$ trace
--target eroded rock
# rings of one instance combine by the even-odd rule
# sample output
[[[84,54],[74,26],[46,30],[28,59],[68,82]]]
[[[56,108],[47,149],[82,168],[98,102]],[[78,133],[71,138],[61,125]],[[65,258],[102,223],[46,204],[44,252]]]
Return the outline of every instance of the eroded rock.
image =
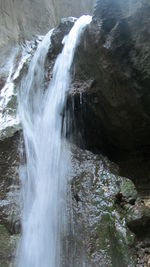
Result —
[[[10,235],[10,234],[7,230],[3,225],[0,225],[0,266],[5,267],[12,266],[13,261],[14,263],[16,250],[16,245],[18,237],[15,235]]]
[[[149,48],[150,36],[149,26],[150,22],[150,2],[139,0],[132,3],[134,12],[123,12],[119,11],[119,15],[116,15],[116,5],[121,11],[125,5],[129,6],[129,1],[100,1],[101,12],[95,15],[92,22],[83,34],[75,56],[73,70],[75,72],[68,102],[71,102],[71,97],[74,96],[74,110],[72,111],[78,129],[83,137],[85,147],[89,148],[92,150],[99,151],[103,150],[114,157],[120,153],[128,157],[129,153],[134,154],[138,152],[143,153],[149,148],[150,144],[149,134],[150,134],[149,98],[150,70],[149,66],[150,58]],[[109,12],[105,15],[107,8],[111,13],[111,22]],[[82,93],[82,105],[80,99]]]
[[[73,202],[73,232],[71,236],[75,243],[77,242],[80,249],[78,253],[84,252],[87,257],[89,266],[112,266],[116,267],[125,266],[135,266],[133,253],[134,239],[134,234],[129,229],[126,224],[126,220],[123,211],[125,212],[124,207],[120,208],[116,201],[116,195],[122,193],[125,202],[131,207],[135,205],[131,204],[130,203],[131,198],[135,199],[135,203],[137,204],[137,193],[133,184],[130,180],[119,176],[117,165],[113,164],[106,158],[100,155],[95,155],[88,151],[85,151],[74,147],[73,152],[73,157],[72,161],[73,165],[73,178],[71,183],[71,187]],[[127,188],[131,188],[128,192]]]
[[[4,141],[1,141],[0,146],[0,201],[0,223],[5,225],[9,232],[13,233],[17,233],[21,230],[19,228],[15,226],[20,220],[20,188],[20,184],[18,175],[19,169],[19,135],[18,133],[13,136],[13,137],[5,139]]]

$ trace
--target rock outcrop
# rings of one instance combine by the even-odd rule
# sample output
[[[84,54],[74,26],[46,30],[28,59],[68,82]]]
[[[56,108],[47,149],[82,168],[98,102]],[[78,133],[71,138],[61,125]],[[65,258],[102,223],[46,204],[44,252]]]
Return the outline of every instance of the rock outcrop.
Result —
[[[82,150],[75,146],[72,146],[72,164],[73,170],[71,184],[71,198],[70,202],[72,203],[71,218],[70,223],[73,225],[68,229],[72,229],[69,236],[69,254],[67,259],[73,259],[69,255],[73,255],[73,251],[77,251],[71,264],[65,261],[65,266],[73,266],[77,261],[80,267],[80,262],[85,257],[87,266],[108,266],[118,267],[123,266],[147,266],[148,261],[150,258],[150,250],[147,245],[147,252],[143,253],[143,257],[141,260],[142,247],[145,241],[145,233],[149,231],[150,215],[150,208],[146,207],[139,197],[134,184],[131,180],[119,175],[119,169],[117,165],[111,162],[105,157],[101,155],[97,155],[85,150]],[[141,237],[144,241],[140,243],[139,240]]]
[[[80,44],[76,52],[74,63],[72,67],[72,82],[67,100],[67,113],[68,117],[72,118],[71,123],[68,128],[68,137],[74,142],[82,147],[89,148],[95,152],[101,152],[106,153],[114,159],[114,151],[116,152],[116,156],[120,155],[124,158],[130,158],[133,153],[140,155],[139,162],[143,158],[141,152],[143,148],[139,149],[139,145],[134,140],[134,133],[132,133],[134,144],[127,137],[122,144],[122,141],[115,143],[110,131],[108,131],[108,139],[105,131],[113,126],[115,131],[115,139],[119,138],[122,140],[127,132],[122,137],[121,132],[124,128],[119,131],[116,125],[118,122],[118,117],[122,116],[121,127],[123,127],[123,116],[118,111],[117,106],[127,108],[128,110],[128,124],[132,124],[134,116],[134,107],[136,95],[133,98],[133,92],[130,92],[131,87],[127,88],[131,81],[131,77],[127,84],[120,79],[125,76],[123,65],[119,67],[116,50],[116,56],[112,58],[112,53],[111,48],[105,47],[106,39],[102,21],[98,18],[94,18],[92,22],[82,36]],[[134,266],[143,266],[149,263],[150,251],[148,245],[149,239],[148,235],[149,227],[149,209],[139,197],[132,181],[118,176],[122,171],[115,172],[114,180],[105,181],[108,187],[109,196],[106,205],[106,209],[112,205],[105,222],[106,230],[103,221],[103,211],[104,213],[102,202],[94,204],[89,197],[96,195],[96,190],[89,177],[94,177],[92,170],[95,170],[96,162],[101,166],[105,166],[104,169],[109,172],[105,164],[102,163],[104,159],[102,156],[95,156],[89,152],[77,149],[74,153],[79,156],[77,165],[80,164],[77,168],[80,173],[83,164],[85,169],[81,175],[73,177],[73,186],[72,186],[74,217],[75,219],[74,226],[78,234],[84,241],[86,253],[84,252],[87,257],[87,265],[92,258],[92,264],[98,265],[99,261],[102,261],[101,250],[100,248],[105,247],[105,238],[110,245],[112,241],[118,246],[116,236],[111,238],[109,225],[116,234],[118,229],[112,227],[116,218],[111,216],[116,212],[125,223],[124,227],[131,238],[132,244],[127,244],[125,240],[122,241],[124,254],[129,255],[128,253],[131,247],[132,255],[127,263],[125,258],[120,263],[119,259],[122,252],[118,251],[116,263],[112,255],[112,247],[105,251],[104,266]],[[51,72],[57,53],[61,51],[63,35],[61,29],[66,33],[70,22],[64,21],[56,30],[52,38],[52,45],[48,55],[46,67],[49,71],[49,79],[51,76]],[[77,236],[70,236],[77,244],[75,250],[80,254],[78,250],[81,246],[82,242]],[[122,58],[122,64],[134,72],[134,68],[128,64],[128,55]],[[98,206],[97,212],[99,215],[99,219],[95,225],[95,229],[92,228],[92,220],[96,219],[94,212]],[[98,224],[103,228],[105,237],[102,242],[101,235],[97,235]],[[99,248],[94,246],[90,238],[90,233],[95,234]],[[124,175],[127,173],[129,178],[131,172],[126,169]],[[100,193],[103,187],[102,183],[97,191]],[[103,173],[95,180],[100,179],[103,181]],[[105,199],[105,189],[100,198]],[[117,88],[113,82],[117,78],[120,82],[117,81]],[[111,110],[107,101],[107,99],[112,105]],[[135,13],[132,11],[131,17],[137,13],[134,8]],[[112,193],[111,188],[116,190],[115,194]],[[130,19],[126,12],[125,18]],[[128,100],[133,109],[128,106]],[[143,142],[143,138],[140,142],[142,147]],[[128,142],[128,146],[124,144],[125,141]],[[114,42],[118,39],[115,35]],[[128,96],[124,99],[125,92]],[[113,117],[113,121],[111,125],[111,117]],[[81,229],[77,225],[83,225]],[[91,249],[87,246],[91,243]],[[131,162],[131,167],[133,172],[133,167]],[[115,76],[111,75],[114,71]],[[109,176],[113,177],[112,172]],[[122,72],[120,75],[118,69]],[[116,89],[118,93],[114,94]],[[126,103],[126,107],[122,103]],[[84,230],[85,224],[87,228]],[[141,234],[143,239],[141,242]],[[139,5],[137,9],[139,12]],[[88,170],[88,163],[90,167]],[[89,188],[87,185],[89,181]],[[138,185],[139,181],[135,184]],[[127,122],[125,117],[125,123]],[[76,169],[74,165],[73,169]],[[97,259],[97,262],[93,262]],[[113,113],[114,108],[115,114]]]
[[[94,18],[83,35],[75,56],[73,70],[75,69],[74,81],[70,95],[74,95],[74,115],[76,119],[79,130],[83,135],[86,147],[96,151],[107,150],[108,154],[113,153],[114,157],[118,154],[126,155],[140,153],[148,153],[148,149],[150,145],[150,112],[149,108],[150,104],[149,97],[150,71],[150,54],[149,50],[150,40],[150,33],[149,29],[150,17],[150,5],[149,1],[108,1],[99,1],[100,8],[96,9]],[[80,103],[81,93],[82,95],[82,106]]]
[[[57,25],[60,19],[60,18],[70,16],[76,16],[78,17],[83,14],[91,14],[93,9],[93,5],[94,1],[88,1],[90,0],[82,1],[70,1],[66,0],[62,1],[59,0],[53,1],[44,0],[42,3],[38,0],[34,1],[28,0],[24,2],[19,0],[12,1],[6,0],[1,0],[0,3],[0,47],[1,47],[11,41],[13,42],[25,40],[30,39],[37,34],[43,34],[51,28]]]
[[[31,40],[37,35],[41,34],[45,34],[52,28],[57,25],[62,17],[73,16],[78,17],[83,14],[90,14],[93,12],[93,8],[94,0],[79,0],[75,1],[65,0],[46,0],[42,1],[38,0],[33,1],[31,0],[24,1],[16,0],[0,0],[0,45],[1,65],[1,69],[3,64],[5,65],[5,59],[8,55],[14,46],[18,43],[22,43],[26,40]]]
[[[135,266],[134,247],[134,240],[135,242],[134,234],[129,229],[126,224],[126,219],[124,215],[130,207],[136,207],[138,200],[137,193],[133,184],[130,180],[119,176],[118,166],[110,162],[107,158],[100,155],[95,155],[88,151],[85,151],[75,147],[72,150],[73,177],[72,178],[71,187],[73,206],[73,228],[72,226],[73,232],[70,239],[74,241],[70,246],[70,250],[76,249],[77,252],[74,260],[80,261],[80,256],[86,255],[86,266],[112,266],[117,267],[124,266]],[[75,266],[66,264],[65,266]]]
[[[16,253],[16,243],[18,239],[18,233],[20,233],[20,184],[18,175],[19,169],[19,135],[16,133],[13,137],[7,138],[0,142],[0,241],[0,266],[9,266],[9,263],[13,261]]]

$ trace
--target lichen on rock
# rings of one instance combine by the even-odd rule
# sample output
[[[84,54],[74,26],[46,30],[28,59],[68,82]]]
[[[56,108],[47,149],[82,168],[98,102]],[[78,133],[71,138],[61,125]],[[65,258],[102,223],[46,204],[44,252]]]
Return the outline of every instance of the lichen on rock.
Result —
[[[77,238],[76,235],[81,235],[84,243],[86,252],[90,261],[89,266],[98,266],[99,262],[103,266],[135,266],[135,260],[133,255],[134,247],[134,235],[127,226],[125,218],[122,211],[124,209],[118,206],[116,197],[121,191],[126,201],[130,202],[130,198],[133,192],[133,198],[137,199],[137,193],[133,184],[130,180],[119,176],[117,173],[118,168],[106,158],[100,155],[95,155],[88,151],[84,151],[76,147],[73,151],[73,177],[72,182],[73,208],[74,224],[75,234],[74,238]],[[130,188],[130,193],[126,194],[127,187]],[[132,207],[132,204],[128,205]]]

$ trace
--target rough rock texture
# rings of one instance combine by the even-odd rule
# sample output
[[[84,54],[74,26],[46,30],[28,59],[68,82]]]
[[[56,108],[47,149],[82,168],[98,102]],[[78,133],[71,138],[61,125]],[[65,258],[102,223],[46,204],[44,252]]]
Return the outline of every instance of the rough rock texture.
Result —
[[[83,35],[75,57],[74,66],[76,73],[72,87],[74,98],[74,112],[80,132],[84,128],[84,139],[87,147],[93,150],[107,149],[110,153],[123,152],[124,155],[129,153],[134,154],[138,152],[143,153],[148,150],[150,143],[149,135],[150,133],[149,87],[150,81],[150,54],[149,50],[150,38],[149,24],[150,24],[150,1],[136,1],[140,4],[130,13],[125,14],[122,11],[124,1],[108,1],[104,0],[100,10],[99,17],[95,11],[95,17]],[[80,105],[80,97],[82,93],[82,105]],[[130,2],[131,4],[135,1],[126,1],[126,5]],[[106,12],[109,4],[109,12]],[[115,9],[113,8],[115,2]]]
[[[20,138],[17,132],[13,137],[7,138],[0,142],[0,266],[4,267],[13,266],[8,264],[14,261],[16,250],[16,245],[18,238],[18,233],[20,233],[20,185],[18,176],[19,166],[19,151],[18,147]]]
[[[81,146],[92,150],[96,152],[106,154],[112,159],[119,163],[121,175],[132,178],[135,182],[137,188],[148,209],[144,207],[138,206],[127,209],[125,213],[130,215],[126,219],[127,223],[130,228],[136,235],[137,239],[137,243],[136,247],[137,251],[138,262],[137,266],[149,266],[150,258],[149,214],[150,200],[150,173],[149,168],[150,156],[149,152],[150,142],[150,115],[149,108],[150,104],[149,97],[150,73],[150,54],[149,50],[150,40],[150,33],[149,29],[150,21],[150,1],[135,0],[131,1],[108,1],[104,0],[99,2],[92,22],[82,36],[80,44],[77,49],[72,70],[72,76],[73,80],[67,102],[67,107],[70,112],[69,116],[72,118],[72,127],[71,129],[74,141]],[[129,208],[126,203],[124,209]],[[124,205],[121,200],[121,206]]]
[[[18,176],[19,168],[19,135],[17,132],[13,137],[9,138],[7,138],[3,141],[0,142],[0,223],[5,225],[6,228],[12,233],[18,233],[20,230],[20,226],[19,219],[20,221],[19,206],[19,180]]]
[[[137,231],[142,234],[144,227],[147,227],[147,223],[150,218],[150,209],[145,207],[145,206],[138,197],[134,184],[129,179],[119,176],[119,171],[118,166],[111,162],[105,157],[101,155],[96,155],[84,150],[74,147],[72,150],[72,157],[73,171],[71,184],[72,202],[73,213],[71,213],[72,222],[73,226],[73,230],[69,239],[70,243],[70,256],[73,250],[76,251],[74,260],[72,265],[65,264],[68,266],[77,266],[73,265],[77,260],[80,264],[81,257],[86,257],[86,262],[87,266],[106,266],[111,267],[136,266],[137,260],[135,246],[136,242],[135,235],[137,236]],[[144,221],[143,216],[145,212],[147,215],[147,221]],[[147,259],[142,260],[147,264]]]
[[[53,59],[54,57],[56,60],[57,55],[62,51],[63,46],[62,42],[64,37],[68,34],[73,26],[75,21],[76,21],[76,18],[72,17],[67,17],[69,18],[65,18],[61,19],[60,23],[59,23],[58,27],[55,28],[53,33],[51,37],[51,44],[48,55],[49,60]]]
[[[6,267],[10,266],[11,267],[13,262],[14,262],[15,258],[15,250],[18,237],[15,235],[10,235],[10,234],[7,230],[3,225],[0,225],[0,266],[2,267]]]
[[[70,16],[76,16],[78,17],[83,14],[91,14],[93,9],[94,0],[75,0],[77,1],[69,0],[42,0],[44,1],[37,0],[31,1],[33,0],[20,1],[22,0],[0,0],[0,44],[1,66],[2,68],[2,58],[5,65],[5,57],[8,56],[8,53],[12,46],[12,44],[18,43],[22,43],[25,39],[31,39],[38,34],[44,34],[59,23],[60,18]]]
[[[136,266],[140,267],[149,266],[150,260],[150,208],[146,207],[139,197],[135,187],[131,180],[120,176],[119,168],[105,157],[100,155],[100,151],[105,152],[115,158],[114,153],[130,159],[132,155],[140,155],[138,165],[140,170],[141,159],[148,158],[148,149],[149,118],[148,107],[142,100],[145,94],[148,101],[149,68],[148,64],[149,50],[144,48],[148,47],[149,33],[148,26],[149,18],[149,4],[145,1],[137,1],[133,3],[144,3],[139,10],[139,5],[135,4],[132,12],[128,13],[128,5],[123,13],[117,11],[115,18],[110,16],[115,11],[111,7],[109,11],[109,18],[104,18],[98,11],[99,16],[95,13],[95,18],[82,36],[81,41],[76,53],[72,70],[73,80],[67,102],[67,116],[70,110],[73,119],[71,126],[72,134],[79,145],[99,152],[99,155],[80,149],[76,147],[72,148],[72,157],[73,171],[70,183],[70,202],[72,206],[70,213],[70,232],[63,238],[68,240],[68,247],[63,249],[68,255],[64,260],[62,267],[83,266],[83,261],[89,267],[127,267]],[[18,163],[18,152],[19,136],[17,133],[1,142],[0,161],[1,196],[0,205],[0,223],[8,229],[9,233],[16,233],[20,230],[18,202],[18,190],[19,186],[17,169]],[[52,38],[52,46],[47,57],[45,78],[47,83],[51,77],[53,64],[57,55],[62,49],[62,39],[69,30],[73,22],[64,20],[54,32]],[[7,255],[11,255],[8,236],[6,244],[0,244],[0,250],[4,253],[0,257],[0,264],[8,267],[8,260]],[[124,176],[128,172],[126,167],[120,171]],[[107,0],[102,1],[107,6]],[[108,1],[113,5],[115,1]],[[130,170],[127,175],[130,179]],[[133,172],[133,164],[130,164]],[[4,228],[1,232],[5,234]],[[140,16],[140,24],[138,19]]]
[[[14,54],[15,49],[23,45],[26,40],[36,39],[37,35],[45,35],[49,30],[57,25],[62,17],[73,16],[79,17],[84,14],[92,14],[93,10],[94,0],[75,0],[77,1],[69,0],[33,0],[0,0],[0,56],[1,60],[0,73],[0,89],[4,83],[9,71],[9,60]]]
[[[38,43],[42,40],[39,36],[35,41],[26,42],[23,47],[17,48],[14,50],[14,54],[10,57],[7,63],[6,63],[9,70],[8,75],[8,77],[4,76],[3,75],[4,80],[3,78],[4,83],[2,84],[2,88],[0,88],[0,140],[4,140],[6,138],[13,136],[15,132],[19,131],[21,128],[20,122],[17,109],[17,95],[19,88],[19,86],[18,86],[21,81],[22,76],[25,75],[29,65],[29,63],[36,48]]]
[[[150,1],[144,0],[121,1],[108,0],[98,1],[93,20],[83,35],[75,56],[74,64],[72,68],[73,80],[68,98],[68,108],[73,118],[72,124],[72,132],[76,141],[81,147],[85,147],[99,153],[100,152],[107,154],[110,158],[118,163],[121,169],[121,175],[132,178],[133,179],[140,194],[147,206],[150,206],[150,173],[149,169],[150,155],[149,151],[150,145],[150,115],[149,108],[150,104],[149,97],[150,73],[150,51],[149,53],[150,37],[149,25],[150,23]]]
[[[4,45],[10,41],[16,41],[30,38],[34,35],[41,33],[44,33],[54,26],[56,26],[60,19],[60,18],[70,16],[79,16],[83,14],[88,14],[92,12],[93,8],[93,1],[86,0],[82,1],[74,1],[62,0],[64,1],[56,0],[54,1],[50,0],[38,1],[40,0],[30,1],[32,0],[23,1],[17,0],[13,1],[7,0],[1,0],[0,3],[0,47]]]

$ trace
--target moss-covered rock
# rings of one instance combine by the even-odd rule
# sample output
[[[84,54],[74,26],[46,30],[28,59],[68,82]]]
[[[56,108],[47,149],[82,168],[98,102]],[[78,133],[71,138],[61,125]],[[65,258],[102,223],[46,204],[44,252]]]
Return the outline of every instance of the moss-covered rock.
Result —
[[[134,239],[134,235],[131,234],[129,230],[127,230],[121,221],[120,219],[120,222],[116,215],[115,214],[107,213],[103,213],[99,222],[96,226],[95,224],[96,229],[97,237],[95,241],[95,250],[98,251],[103,254],[104,250],[105,252],[105,258],[106,256],[104,263],[101,259],[101,263],[105,266],[113,266],[117,267],[124,266],[128,266],[130,261],[130,265],[134,266],[134,260],[133,262],[131,258],[131,254],[129,251],[129,245],[133,245]],[[106,262],[106,257],[107,259],[107,265]],[[124,233],[122,232],[125,231]]]
[[[135,187],[135,186],[132,181],[126,178],[124,180],[123,178],[120,184],[120,195],[121,193],[123,197],[129,202],[134,203],[137,198],[138,194],[137,196],[137,191]]]
[[[83,247],[89,260],[88,264],[91,266],[118,267],[135,266],[135,260],[133,255],[134,235],[129,229],[126,223],[125,217],[126,211],[123,204],[121,207],[117,201],[118,194],[122,194],[123,201],[131,207],[130,201],[131,197],[137,201],[137,193],[131,180],[119,176],[117,165],[111,163],[107,158],[99,155],[95,155],[90,152],[75,148],[73,150],[73,168],[74,172],[73,176],[72,185],[73,207],[74,229],[73,239],[78,241],[78,246]],[[79,242],[78,236],[83,240]]]
[[[129,208],[127,212],[126,217],[127,224],[132,231],[136,233],[136,234],[140,236],[144,236],[144,233],[150,231],[150,208],[145,206],[145,205],[136,205],[134,206]]]

